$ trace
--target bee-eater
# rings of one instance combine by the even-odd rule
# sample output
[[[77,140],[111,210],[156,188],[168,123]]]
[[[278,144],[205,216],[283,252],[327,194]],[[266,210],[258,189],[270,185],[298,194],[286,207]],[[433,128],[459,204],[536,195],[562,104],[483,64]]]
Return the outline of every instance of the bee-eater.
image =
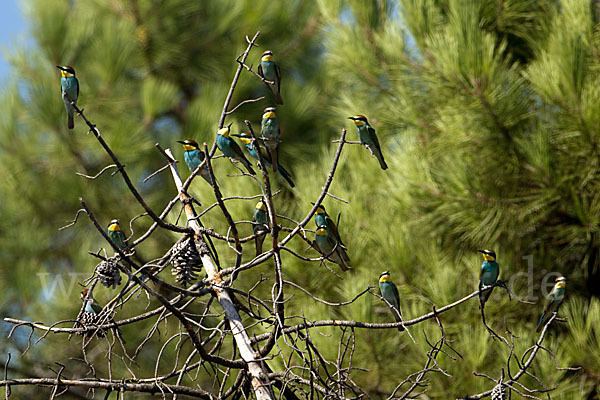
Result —
[[[362,115],[357,115],[348,118],[353,120],[357,130],[360,143],[370,150],[371,154],[375,156],[378,160],[382,169],[384,170],[388,168],[387,164],[385,162],[378,139],[375,132],[374,128],[370,126],[366,117]]]
[[[496,260],[496,253],[492,250],[478,250],[478,252],[482,253],[484,260],[481,266],[479,281],[479,288],[480,290],[485,286],[493,285],[497,280],[499,275],[499,266]],[[489,298],[492,292],[493,288],[489,288],[479,293],[480,307],[483,309],[485,303]]]
[[[200,146],[196,141],[189,139],[182,141],[177,142],[182,144],[185,151],[184,154],[184,159],[186,164],[191,172],[194,172],[202,163],[205,159],[205,155],[204,151],[200,150]],[[205,162],[199,173],[206,182],[208,182],[212,186],[210,174],[207,166]]]
[[[272,164],[272,168],[274,172],[278,172],[278,148],[280,140],[280,129],[278,120],[275,111],[275,107],[270,107],[265,109],[262,117],[261,128],[261,136],[264,142]]]
[[[252,142],[250,134],[244,132],[240,134],[232,134],[232,136],[238,136],[245,145],[248,152],[253,158],[258,159],[257,149],[259,150],[266,167],[268,168],[272,168],[272,164],[270,155],[263,148],[259,143],[259,139],[257,142],[256,147]],[[291,174],[286,170],[279,163],[278,167],[278,171],[280,174],[288,183],[292,188],[296,186],[295,185],[291,177]]]
[[[565,296],[566,286],[566,278],[562,276],[558,276],[555,281],[556,282],[551,292],[547,295],[544,306],[544,309],[539,319],[537,327],[536,332],[540,332],[543,327],[551,317],[554,312],[557,312],[559,307],[563,301]]]
[[[255,171],[252,169],[251,164],[245,156],[242,150],[239,146],[233,139],[229,137],[230,133],[230,125],[222,128],[218,130],[217,135],[217,146],[225,156],[238,161],[242,163],[246,168],[250,174],[255,175]]]
[[[267,210],[266,206],[263,201],[259,201],[256,205],[253,215],[253,228],[254,234],[261,234],[255,238],[256,250],[256,256],[262,254],[262,246],[266,236],[266,234],[269,230],[268,225],[268,219]]]
[[[107,318],[103,320],[102,315],[103,308],[97,303],[89,289],[83,289],[81,292],[81,298],[85,305],[83,318],[85,326],[86,319],[93,325],[101,325],[109,323],[114,323],[114,318]],[[121,342],[124,344],[125,342],[118,327],[114,328],[114,332]],[[104,332],[100,329],[95,333],[100,337],[104,337]],[[89,314],[86,316],[85,314]]]
[[[333,237],[329,235],[326,227],[319,227],[316,232],[315,239],[315,244],[318,250],[321,254],[339,265],[344,272],[351,268],[350,264],[350,260],[345,250]]]
[[[391,280],[389,271],[384,271],[379,278],[379,286],[381,295],[390,303],[393,308],[388,305],[397,323],[402,321],[400,312],[399,299],[399,294],[398,290],[396,286]],[[398,327],[398,330],[402,331],[404,329],[402,327]]]
[[[93,297],[92,293],[89,292],[89,289],[83,289],[81,292],[81,299],[85,302],[85,306],[84,311],[87,312],[94,314],[98,314],[102,311],[102,307],[97,303]]]
[[[335,239],[337,243],[345,249],[347,249],[342,241],[338,231],[336,223],[330,218],[325,209],[323,205],[319,205],[316,210],[314,216],[317,227],[326,227],[328,235]]]
[[[258,73],[262,78],[273,82],[273,84],[266,84],[271,90],[273,92],[276,104],[283,105],[282,99],[280,95],[280,84],[281,78],[280,69],[278,65],[273,61],[273,53],[269,50],[262,53],[261,62],[258,67]]]
[[[107,229],[107,233],[109,237],[116,246],[121,250],[125,249],[126,245],[126,236],[120,228],[119,221],[118,219],[113,219],[109,224]]]
[[[79,93],[79,83],[76,77],[74,68],[68,65],[63,66],[57,66],[57,68],[61,70],[61,88],[62,98],[64,102],[68,116],[68,129],[74,129],[74,108],[71,102],[76,104]]]

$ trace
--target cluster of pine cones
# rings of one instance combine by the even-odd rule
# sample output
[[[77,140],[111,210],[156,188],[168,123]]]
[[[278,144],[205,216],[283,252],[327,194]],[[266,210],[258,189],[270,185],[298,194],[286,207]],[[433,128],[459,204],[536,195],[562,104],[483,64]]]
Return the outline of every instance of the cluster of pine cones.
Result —
[[[178,283],[183,284],[185,287],[192,284],[198,277],[198,273],[201,269],[203,265],[202,260],[192,236],[188,236],[187,238],[179,242],[174,246],[171,257],[172,273]]]

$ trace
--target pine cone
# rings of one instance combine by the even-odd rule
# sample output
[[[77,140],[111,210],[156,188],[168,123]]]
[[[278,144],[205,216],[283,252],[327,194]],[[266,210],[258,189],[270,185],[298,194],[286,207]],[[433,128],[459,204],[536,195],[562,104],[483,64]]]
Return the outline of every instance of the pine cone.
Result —
[[[172,267],[172,274],[178,283],[183,283],[184,287],[190,284],[198,278],[197,274],[201,269],[203,264],[199,253],[194,242],[194,240],[191,236],[186,239],[178,243],[173,250],[173,254],[171,259]]]
[[[501,384],[503,383],[498,383],[493,389],[491,395],[491,399],[494,400],[506,400],[507,396],[506,387]]]
[[[102,285],[106,287],[110,287],[114,288],[121,283],[121,278],[119,270],[116,263],[109,261],[101,261],[96,267],[96,272]]]
[[[85,311],[81,315],[79,322],[85,327],[97,327],[100,321],[100,315]],[[89,331],[85,332],[85,336],[91,335],[95,332],[98,337],[104,337],[105,335],[102,329],[98,329],[94,331]]]

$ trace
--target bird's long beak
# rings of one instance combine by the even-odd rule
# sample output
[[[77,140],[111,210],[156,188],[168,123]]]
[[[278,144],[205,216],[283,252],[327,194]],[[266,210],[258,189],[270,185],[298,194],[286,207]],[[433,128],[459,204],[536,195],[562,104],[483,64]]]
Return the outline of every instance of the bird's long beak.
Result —
[[[181,144],[185,144],[185,142],[183,141],[178,140],[177,142]]]
[[[229,125],[226,126],[229,128],[230,128],[232,124],[231,122]]]
[[[357,118],[352,117],[348,117],[348,119],[354,120]]]
[[[64,71],[65,71],[67,70],[63,67],[58,65],[56,67],[61,70]]]
[[[477,251],[477,252],[484,253],[485,253],[485,250],[480,250],[482,249],[478,250]]]
[[[240,134],[230,134],[230,136],[241,137],[239,138],[246,137]]]

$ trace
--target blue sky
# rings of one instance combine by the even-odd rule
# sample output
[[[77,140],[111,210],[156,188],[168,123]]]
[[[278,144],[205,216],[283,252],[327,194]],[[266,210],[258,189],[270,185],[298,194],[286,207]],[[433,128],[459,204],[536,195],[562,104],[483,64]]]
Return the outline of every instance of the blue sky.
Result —
[[[20,1],[18,0],[2,0],[2,12],[0,12],[0,68],[0,84],[4,82],[9,70],[9,66],[6,61],[6,54],[16,42],[18,38],[23,37],[26,29],[25,22],[22,15]]]

